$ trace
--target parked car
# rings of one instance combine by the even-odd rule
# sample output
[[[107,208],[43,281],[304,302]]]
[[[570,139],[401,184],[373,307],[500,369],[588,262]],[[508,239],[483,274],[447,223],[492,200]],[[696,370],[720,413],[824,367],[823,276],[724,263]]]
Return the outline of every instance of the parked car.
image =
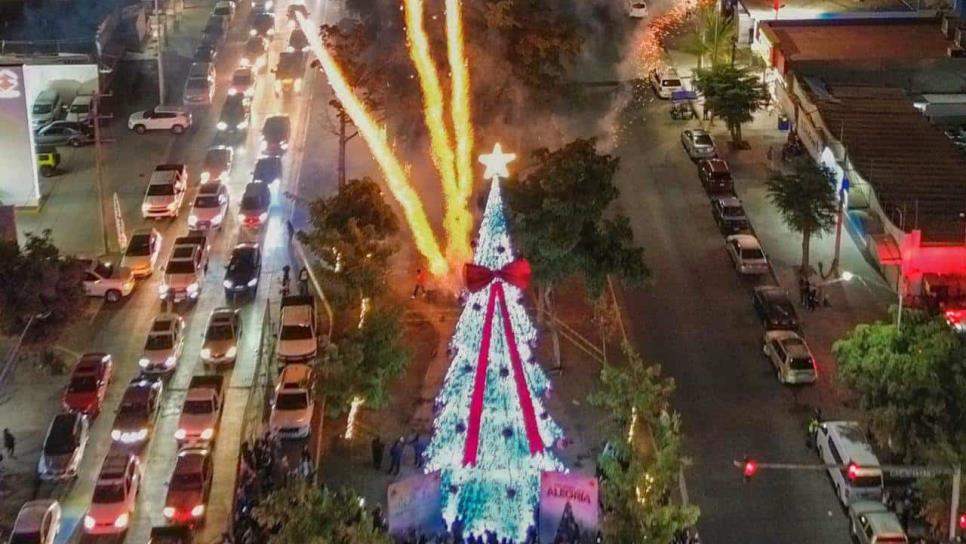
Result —
[[[689,157],[693,160],[716,157],[717,153],[715,145],[709,133],[706,131],[698,129],[687,129],[682,132],[681,137],[681,142]]]
[[[97,478],[88,512],[83,519],[84,532],[89,535],[121,534],[126,532],[136,507],[142,476],[141,467],[138,457],[132,452],[111,451],[104,460]]]
[[[736,196],[720,196],[712,199],[711,206],[713,217],[721,232],[727,235],[747,232],[750,228],[750,224],[743,208],[741,201]]]
[[[846,507],[852,503],[860,500],[881,501],[883,494],[883,476],[879,461],[873,451],[866,434],[860,425],[853,421],[825,421],[820,424],[815,437],[816,446],[822,462],[831,465],[827,470],[839,501]],[[848,467],[843,469],[838,466]]]
[[[192,115],[182,108],[169,106],[156,106],[150,109],[135,112],[130,115],[128,121],[128,129],[134,131],[140,135],[150,130],[168,130],[179,135],[192,126]]]
[[[102,297],[109,303],[115,303],[128,296],[132,293],[135,286],[135,279],[131,270],[124,267],[116,267],[113,263],[96,259],[78,259],[79,263],[85,267],[84,276],[82,282],[82,288],[87,296]]]
[[[859,500],[849,505],[848,514],[850,525],[850,531],[853,542],[860,544],[907,544],[909,540],[896,514],[888,510],[886,506],[878,501]]]
[[[55,544],[61,527],[62,510],[58,501],[51,499],[40,499],[26,502],[20,509],[13,526],[9,539],[7,544]]]
[[[82,413],[68,412],[55,415],[50,425],[42,447],[37,469],[39,478],[44,481],[58,481],[73,478],[77,475],[80,463],[84,455],[89,436],[89,422],[87,416]]]
[[[205,183],[212,181],[226,182],[230,173],[234,154],[232,148],[224,145],[209,147],[205,155],[200,176],[201,183]]]
[[[261,269],[261,259],[260,246],[256,243],[244,243],[234,246],[226,270],[223,285],[226,297],[230,299],[239,294],[250,293],[254,296],[257,291]]]
[[[130,269],[135,278],[147,277],[152,275],[157,266],[157,262],[160,254],[163,238],[156,229],[149,227],[135,230],[129,239],[120,263],[121,267]]]
[[[173,313],[163,313],[155,317],[150,328],[142,354],[138,362],[141,372],[147,375],[158,375],[167,374],[173,371],[183,351],[185,323],[182,317]]]
[[[214,308],[209,316],[205,331],[200,356],[205,365],[233,365],[236,359],[238,343],[243,330],[240,310],[224,307]]]
[[[816,382],[817,377],[817,365],[804,339],[795,331],[782,330],[766,331],[763,342],[763,352],[772,364],[779,382],[783,384],[804,384]]]
[[[310,435],[312,415],[314,409],[313,372],[310,366],[302,364],[289,364],[282,369],[271,405],[271,411],[269,421],[269,430],[273,435],[283,439],[305,438]]]
[[[129,446],[143,444],[149,440],[157,418],[161,401],[162,383],[159,379],[154,379],[142,376],[138,376],[129,384],[122,397],[118,411],[111,432],[111,438],[116,443]]]
[[[251,181],[257,183],[273,183],[280,182],[282,177],[283,169],[281,158],[277,156],[260,157],[255,163]]]
[[[255,35],[249,37],[244,46],[240,62],[241,67],[250,67],[254,72],[258,72],[267,65],[266,56],[267,58],[267,42],[265,38],[259,35]]]
[[[730,195],[734,195],[734,184],[728,163],[724,159],[716,158],[709,159],[700,159],[698,162],[698,173],[703,187],[709,194],[716,195],[721,194]]]
[[[228,95],[221,110],[221,115],[216,127],[219,131],[233,134],[242,133],[248,129],[250,121],[250,106],[249,99],[243,94]]]
[[[62,399],[62,406],[65,411],[82,413],[94,418],[98,416],[109,385],[113,376],[113,362],[110,354],[102,353],[86,353],[81,355],[73,370],[69,381],[65,388]]]
[[[293,362],[311,361],[316,357],[319,343],[318,330],[318,324],[314,298],[310,296],[286,296],[282,298],[276,347],[276,353],[279,363],[286,364]]]
[[[239,205],[239,221],[243,227],[250,228],[257,228],[266,223],[268,219],[271,202],[271,192],[268,184],[258,183],[248,183]]]
[[[68,145],[72,147],[80,147],[94,142],[92,130],[82,123],[67,121],[54,121],[37,129],[34,135],[34,141],[36,145],[59,146]]]
[[[753,288],[752,295],[753,306],[765,330],[799,330],[799,321],[794,307],[787,294],[782,288],[775,286],[758,286]]]
[[[229,204],[229,196],[227,186],[222,183],[215,181],[201,184],[195,198],[188,219],[188,227],[204,230],[222,227]]]
[[[767,274],[769,271],[768,262],[758,240],[753,235],[743,234],[729,235],[726,239],[725,247],[734,264],[737,271],[742,274]]]
[[[194,526],[204,522],[211,487],[213,472],[213,463],[210,450],[206,448],[188,448],[178,452],[175,467],[168,483],[164,506],[162,512],[166,520],[171,524]]]
[[[288,115],[273,115],[267,117],[264,122],[262,132],[262,153],[269,156],[282,156],[288,148],[290,133],[290,121]]]
[[[639,19],[648,17],[648,8],[645,2],[641,0],[627,0],[628,17]]]
[[[213,62],[217,59],[218,53],[217,46],[213,43],[209,43],[203,42],[196,48],[192,58],[197,62]]]
[[[233,72],[228,91],[229,95],[241,94],[245,96],[250,97],[254,95],[257,79],[255,72],[252,67],[239,67]]]
[[[191,105],[210,105],[214,92],[214,85],[208,78],[192,78],[186,80],[183,93],[183,101],[186,106]]]
[[[72,101],[67,111],[65,121],[78,122],[84,123],[87,122],[93,122],[93,111],[94,95],[90,94],[77,94]]]
[[[650,72],[649,76],[649,80],[654,91],[658,98],[665,99],[669,99],[675,91],[679,91],[683,89],[683,85],[679,76],[675,70],[671,69],[655,69]]]
[[[33,104],[30,117],[35,129],[48,124],[56,120],[61,111],[63,102],[59,92],[55,89],[49,87],[42,90],[36,97]]]
[[[224,376],[218,374],[195,376],[190,381],[175,433],[175,438],[181,446],[187,443],[194,444],[207,444],[214,441],[217,433],[223,406],[223,398]]]

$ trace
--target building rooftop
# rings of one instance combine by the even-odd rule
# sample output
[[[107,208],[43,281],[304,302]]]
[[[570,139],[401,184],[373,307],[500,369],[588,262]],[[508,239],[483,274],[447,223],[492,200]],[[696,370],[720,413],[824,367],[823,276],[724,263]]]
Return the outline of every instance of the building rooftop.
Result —
[[[948,58],[947,48],[952,44],[941,32],[939,19],[903,18],[868,20],[846,19],[799,21],[764,21],[760,30],[765,33],[769,41],[779,49],[787,62],[795,63],[812,60],[828,61],[886,59],[911,59]]]
[[[781,0],[778,19],[813,19],[839,13],[874,12],[912,12],[910,5],[900,0]],[[774,5],[773,0],[741,0],[740,2],[748,12],[767,12],[774,15]]]
[[[874,189],[880,206],[887,212],[897,207],[916,211],[905,225],[906,229],[921,228],[923,242],[930,244],[962,244],[964,239],[964,224],[960,214],[966,211],[966,155],[959,151],[943,133],[914,108],[906,93],[899,88],[849,86],[829,87],[820,93],[806,85],[809,98],[817,107],[824,123],[830,132],[839,136],[846,148],[849,162]]]

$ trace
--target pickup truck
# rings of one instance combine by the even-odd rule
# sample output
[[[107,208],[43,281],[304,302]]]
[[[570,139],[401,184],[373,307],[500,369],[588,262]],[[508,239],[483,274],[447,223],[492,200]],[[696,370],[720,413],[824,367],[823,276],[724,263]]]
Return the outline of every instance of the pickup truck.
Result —
[[[197,301],[203,283],[207,268],[206,257],[202,248],[195,244],[174,245],[164,271],[163,279],[159,287],[159,296],[162,301],[170,301],[176,303],[186,300]]]
[[[224,375],[199,375],[191,378],[176,430],[175,437],[180,446],[186,444],[210,443],[214,441],[223,409]]]
[[[190,230],[186,235],[175,238],[172,247],[193,245],[199,247],[201,260],[203,265],[206,269],[209,261],[210,245],[206,234],[202,231]]]
[[[310,296],[286,296],[282,298],[276,349],[277,360],[281,366],[291,362],[306,362],[315,358],[318,350],[318,322],[314,298]]]
[[[116,267],[108,262],[103,262],[97,259],[78,259],[86,267],[82,284],[85,294],[89,296],[104,297],[109,303],[114,303],[131,294],[135,286],[135,279],[131,270],[125,267]]]

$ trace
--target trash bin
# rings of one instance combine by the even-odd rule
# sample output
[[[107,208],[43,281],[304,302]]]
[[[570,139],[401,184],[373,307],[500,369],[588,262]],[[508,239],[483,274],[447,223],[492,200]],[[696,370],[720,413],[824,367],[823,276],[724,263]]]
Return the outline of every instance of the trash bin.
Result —
[[[778,117],[778,129],[781,131],[788,131],[790,128],[790,121],[787,115],[781,113]]]

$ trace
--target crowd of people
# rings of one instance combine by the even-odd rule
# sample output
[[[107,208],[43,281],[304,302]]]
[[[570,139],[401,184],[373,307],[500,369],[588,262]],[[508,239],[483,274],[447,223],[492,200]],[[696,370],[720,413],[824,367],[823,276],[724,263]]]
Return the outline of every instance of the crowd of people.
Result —
[[[274,491],[283,488],[291,482],[299,480],[314,483],[316,478],[315,464],[307,447],[303,449],[297,462],[293,463],[283,454],[280,440],[266,431],[263,437],[256,439],[253,444],[248,441],[243,442],[241,448],[239,470],[231,529],[222,536],[222,544],[260,544],[268,541],[268,531],[255,520],[252,514],[254,508]]]

